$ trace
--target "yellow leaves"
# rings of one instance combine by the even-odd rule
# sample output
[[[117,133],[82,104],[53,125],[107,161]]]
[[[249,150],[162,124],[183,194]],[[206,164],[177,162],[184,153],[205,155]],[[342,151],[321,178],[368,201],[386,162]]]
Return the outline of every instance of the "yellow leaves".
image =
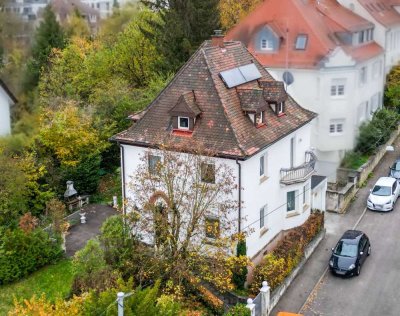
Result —
[[[244,0],[240,1],[234,0],[221,0],[219,5],[221,22],[223,29],[228,30],[239,22],[243,18],[255,8],[255,6],[261,2],[261,0]]]
[[[14,304],[15,306],[13,310],[8,313],[8,316],[64,316],[66,315],[71,316],[78,316],[83,315],[82,307],[85,297],[80,297],[74,296],[70,301],[64,301],[59,299],[53,304],[49,303],[46,299],[44,295],[39,298],[34,296],[28,300],[25,300],[21,303],[15,301]]]
[[[64,107],[58,111],[48,110],[44,112],[41,117],[41,127],[39,135],[40,139],[45,146],[54,152],[55,155],[62,165],[69,166],[75,166],[81,162],[82,158],[99,153],[109,145],[100,139],[97,132],[92,126],[92,119],[88,114],[78,108],[76,102],[72,101],[65,101]]]

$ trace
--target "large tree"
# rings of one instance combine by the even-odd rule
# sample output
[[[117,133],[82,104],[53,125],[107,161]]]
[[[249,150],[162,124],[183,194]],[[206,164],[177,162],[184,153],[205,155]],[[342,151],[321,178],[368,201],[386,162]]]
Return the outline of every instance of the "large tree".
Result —
[[[163,54],[167,61],[166,70],[175,71],[185,62],[204,40],[209,39],[214,30],[220,28],[220,23],[218,6],[219,0],[142,0],[143,3],[159,13],[161,18],[161,23],[153,23],[155,31],[154,33],[145,32],[149,36],[156,36],[159,50]]]
[[[219,0],[219,7],[221,18],[221,25],[224,30],[228,30],[235,25],[258,5],[262,0],[243,0],[239,1],[235,0]]]
[[[43,19],[36,31],[32,51],[32,57],[28,63],[28,71],[25,85],[27,89],[31,89],[37,85],[43,67],[47,64],[49,56],[53,48],[63,48],[65,45],[65,38],[64,33],[60,25],[57,21],[54,13],[49,5],[44,9]]]
[[[128,206],[137,217],[137,221],[134,230],[141,237],[144,242],[154,245],[154,255],[158,260],[158,264],[163,268],[164,278],[173,280],[178,283],[196,276],[211,282],[222,290],[232,288],[231,276],[231,268],[235,263],[247,264],[246,257],[229,257],[235,239],[238,203],[233,194],[237,188],[232,169],[224,163],[218,162],[208,155],[212,154],[191,143],[190,155],[171,150],[178,148],[169,146],[162,150],[151,150],[142,157],[143,160],[136,171],[131,184],[132,199],[128,201]]]

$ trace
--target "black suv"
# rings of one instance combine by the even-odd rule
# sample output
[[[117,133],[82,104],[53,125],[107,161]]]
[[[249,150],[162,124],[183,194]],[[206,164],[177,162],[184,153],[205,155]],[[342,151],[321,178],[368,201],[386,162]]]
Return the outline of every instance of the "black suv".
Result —
[[[329,267],[331,271],[335,274],[340,275],[360,275],[361,267],[365,260],[367,256],[369,256],[371,252],[371,247],[369,239],[366,234],[361,231],[355,230],[347,230],[338,242],[335,248],[332,248],[332,254],[329,263]]]

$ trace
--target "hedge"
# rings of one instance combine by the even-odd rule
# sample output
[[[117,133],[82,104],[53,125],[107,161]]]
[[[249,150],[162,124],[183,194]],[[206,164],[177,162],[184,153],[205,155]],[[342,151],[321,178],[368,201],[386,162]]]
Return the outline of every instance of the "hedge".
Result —
[[[59,239],[51,239],[49,235],[41,229],[37,229],[31,232],[27,233],[18,228],[13,230],[7,230],[2,233],[0,237],[0,284],[6,284],[24,277],[42,267],[57,260],[62,256],[63,252],[61,248]]]
[[[316,235],[320,232],[323,227],[324,219],[324,213],[317,211],[310,215],[306,222],[302,225],[293,229],[281,240],[273,251],[265,256],[260,264],[255,268],[253,280],[250,286],[250,293],[256,296],[259,292],[259,287],[262,282],[266,280],[272,290],[278,287],[297,265],[303,257],[305,248]]]

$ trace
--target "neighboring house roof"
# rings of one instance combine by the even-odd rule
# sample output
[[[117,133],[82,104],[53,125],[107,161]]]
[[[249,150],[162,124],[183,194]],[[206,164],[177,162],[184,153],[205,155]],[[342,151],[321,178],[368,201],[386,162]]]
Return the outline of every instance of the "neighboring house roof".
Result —
[[[14,95],[10,90],[7,85],[6,85],[2,79],[0,79],[0,87],[3,88],[3,89],[7,94],[14,104],[18,102],[17,98]]]
[[[191,141],[213,151],[216,155],[221,157],[245,159],[284,137],[312,120],[317,115],[299,106],[290,96],[285,105],[285,115],[278,117],[269,106],[265,109],[266,125],[258,128],[251,121],[243,110],[243,99],[241,95],[241,89],[260,89],[259,80],[274,80],[269,73],[259,64],[241,42],[225,42],[223,47],[213,46],[210,41],[206,41],[200,47],[179,71],[168,85],[147,108],[145,114],[129,129],[116,135],[111,139],[119,142],[138,146],[151,147],[160,147],[167,138],[178,147],[188,143],[188,136],[174,131],[170,112],[183,96],[194,94],[196,106],[200,109],[201,113],[196,120],[193,131],[190,135]],[[222,79],[220,72],[248,65],[253,63],[260,74],[261,78],[248,82],[229,89]]]
[[[59,17],[60,23],[64,23],[70,15],[74,13],[74,10],[78,10],[79,13],[86,18],[89,24],[95,24],[99,21],[100,15],[98,11],[88,5],[83,3],[79,0],[51,0],[51,5],[53,12]],[[96,20],[94,23],[90,18],[90,16],[96,16]]]
[[[374,27],[373,23],[368,21],[342,6],[334,0],[307,1],[301,0],[265,0],[258,6],[244,19],[226,34],[226,40],[241,40],[256,57],[261,64],[267,67],[296,68],[319,68],[325,57],[337,47],[339,46],[357,62],[367,60],[382,53],[383,49],[376,42],[371,42],[358,46],[354,46],[341,42],[338,33],[350,33]],[[255,46],[255,38],[263,26],[269,26],[279,37],[280,44],[277,52],[259,51]],[[296,49],[296,40],[299,35],[306,35],[306,42],[305,49]]]
[[[394,7],[400,5],[400,0],[383,0],[379,1],[375,0],[358,0],[359,2],[369,13],[376,21],[386,27],[388,27],[400,24],[400,15],[398,11]]]

